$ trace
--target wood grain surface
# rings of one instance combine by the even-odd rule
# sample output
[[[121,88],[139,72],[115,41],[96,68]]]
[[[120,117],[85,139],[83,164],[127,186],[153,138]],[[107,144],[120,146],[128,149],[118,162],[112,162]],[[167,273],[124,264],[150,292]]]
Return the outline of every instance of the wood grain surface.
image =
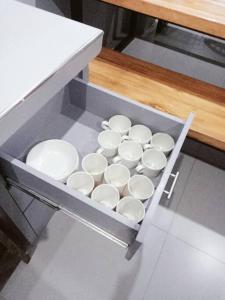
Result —
[[[190,112],[195,112],[196,116],[188,135],[193,138],[222,150],[225,150],[225,90],[178,73],[167,70],[157,66],[108,49],[104,49],[99,56],[90,65],[90,81],[93,83],[126,96],[153,107],[181,118],[185,120]]]
[[[102,1],[122,7],[135,11],[158,18],[167,21],[183,26],[215,36],[225,38],[225,1],[223,0],[154,0],[102,0]]]

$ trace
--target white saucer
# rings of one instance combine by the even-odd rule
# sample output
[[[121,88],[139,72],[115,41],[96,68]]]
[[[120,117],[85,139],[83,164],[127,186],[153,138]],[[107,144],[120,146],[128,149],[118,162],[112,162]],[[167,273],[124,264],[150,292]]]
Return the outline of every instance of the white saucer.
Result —
[[[75,147],[71,144],[65,141],[56,139],[51,139],[53,140],[48,140],[41,142],[33,147],[28,154],[26,160],[26,164],[56,180],[62,182],[66,182],[68,176],[78,169],[79,163],[79,156],[77,151]]]

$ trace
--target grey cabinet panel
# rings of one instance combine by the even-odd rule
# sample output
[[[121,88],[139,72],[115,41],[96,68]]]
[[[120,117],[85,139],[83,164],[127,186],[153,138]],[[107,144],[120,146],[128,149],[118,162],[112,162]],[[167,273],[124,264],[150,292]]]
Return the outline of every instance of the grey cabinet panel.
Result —
[[[10,187],[9,192],[14,200],[17,204],[21,211],[24,212],[28,206],[29,206],[33,199],[34,198],[30,196],[14,187]]]
[[[29,206],[24,213],[29,222],[36,233],[38,236],[46,226],[55,212],[55,209],[52,208],[42,203],[36,199],[33,199],[33,202]]]
[[[1,207],[17,227],[31,244],[35,241],[37,237],[29,223],[16,204],[13,199],[8,192],[5,186],[4,187],[4,183],[0,176],[0,205]]]

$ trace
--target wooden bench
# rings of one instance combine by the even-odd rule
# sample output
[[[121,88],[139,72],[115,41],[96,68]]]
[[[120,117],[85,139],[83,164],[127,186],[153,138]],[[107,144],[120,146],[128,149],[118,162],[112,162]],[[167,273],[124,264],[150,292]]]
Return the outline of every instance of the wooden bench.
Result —
[[[104,2],[112,4],[138,12],[157,18],[202,32],[222,38],[225,38],[225,2],[222,0],[185,0],[187,1],[179,0],[101,0]]]
[[[104,49],[99,56],[90,65],[90,81],[95,84],[129,97],[138,101],[174,115],[181,118],[185,119],[190,112],[195,112],[196,116],[188,136],[193,138],[222,150],[225,150],[225,90],[189,77],[131,57],[108,49]]]

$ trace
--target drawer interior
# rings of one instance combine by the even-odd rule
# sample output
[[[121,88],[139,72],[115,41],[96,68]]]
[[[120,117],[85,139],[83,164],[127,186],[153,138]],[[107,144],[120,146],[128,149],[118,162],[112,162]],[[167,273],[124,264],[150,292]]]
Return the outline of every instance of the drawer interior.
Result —
[[[24,184],[72,212],[76,212],[80,216],[85,218],[109,232],[128,242],[136,235],[139,230],[141,225],[136,225],[131,221],[113,211],[108,210],[108,209],[75,191],[70,190],[68,187],[61,183],[56,182],[52,179],[26,165],[25,160],[27,154],[34,145],[43,140],[56,138],[65,140],[76,146],[80,156],[80,162],[84,155],[93,152],[98,148],[97,137],[101,129],[101,122],[115,114],[123,114],[129,117],[134,124],[140,123],[150,127],[153,133],[161,131],[169,133],[177,141],[182,132],[184,125],[183,121],[128,99],[122,98],[93,85],[86,83],[79,79],[74,79],[67,86],[51,99],[39,99],[39,106],[35,113],[32,110],[32,98],[30,103],[24,103],[18,109],[18,119],[14,119],[12,124],[10,117],[2,122],[3,129],[7,131],[9,125],[13,134],[9,135],[0,146],[1,158],[0,164],[4,175]],[[160,177],[155,180],[156,186],[160,181]]]
[[[108,119],[115,114],[124,114],[131,118],[134,124],[140,123],[150,127],[153,133],[162,131],[172,135],[177,140],[183,128],[183,124],[174,119],[170,119],[163,114],[153,110],[147,110],[146,106],[137,105],[131,101],[125,102],[121,99],[109,94],[107,98],[101,90],[87,85],[76,79],[71,82],[55,96],[51,99],[33,116],[31,111],[26,111],[26,106],[21,107],[27,115],[31,114],[31,118],[29,118],[24,125],[17,129],[15,133],[1,146],[1,150],[15,158],[24,161],[27,154],[32,147],[39,142],[48,139],[58,138],[70,142],[77,147],[81,158],[88,153],[93,152],[98,148],[97,137],[101,130],[101,122]]]

